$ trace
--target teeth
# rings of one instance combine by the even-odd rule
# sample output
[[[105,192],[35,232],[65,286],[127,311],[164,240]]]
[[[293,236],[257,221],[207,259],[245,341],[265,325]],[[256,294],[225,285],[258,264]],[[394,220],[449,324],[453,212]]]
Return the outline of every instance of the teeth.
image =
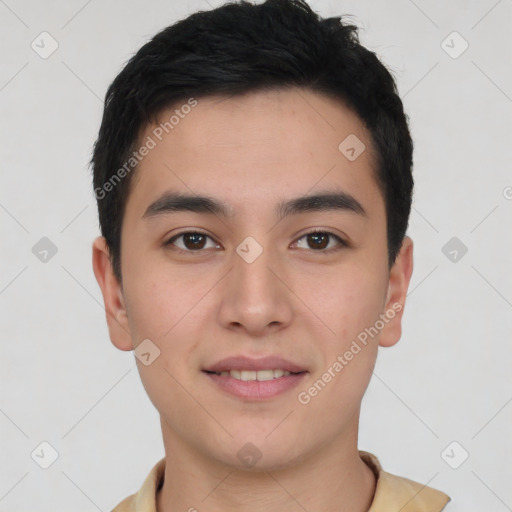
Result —
[[[242,370],[238,370],[224,371],[217,374],[224,377],[230,376],[238,380],[247,381],[266,381],[285,376],[289,376],[292,372],[280,369],[265,369],[267,370],[251,371]]]
[[[256,379],[259,381],[266,381],[274,379],[273,370],[262,370],[257,372],[256,373]]]
[[[248,380],[254,381],[252,380],[257,380],[257,374],[260,372],[252,371],[240,371],[241,375],[240,380],[245,381],[250,381]]]

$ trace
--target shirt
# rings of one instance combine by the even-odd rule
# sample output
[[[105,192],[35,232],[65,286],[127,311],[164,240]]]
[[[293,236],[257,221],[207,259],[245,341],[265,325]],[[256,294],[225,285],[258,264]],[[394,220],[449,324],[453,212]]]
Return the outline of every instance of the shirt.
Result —
[[[376,478],[376,486],[373,500],[368,512],[440,512],[451,499],[448,495],[441,491],[406,478],[391,474],[383,470],[376,456],[368,452],[359,450],[360,457],[372,470]],[[153,467],[138,492],[126,498],[115,507],[111,512],[156,512],[156,493],[163,481],[165,466],[165,457]]]

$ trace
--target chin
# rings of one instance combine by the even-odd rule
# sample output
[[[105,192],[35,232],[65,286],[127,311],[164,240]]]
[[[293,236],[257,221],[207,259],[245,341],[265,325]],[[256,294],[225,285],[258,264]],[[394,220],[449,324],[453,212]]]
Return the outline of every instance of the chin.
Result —
[[[305,457],[308,450],[304,450],[304,439],[285,430],[278,432],[280,427],[273,431],[280,422],[273,422],[273,427],[259,430],[253,428],[241,430],[236,433],[232,431],[233,438],[224,438],[224,443],[220,445],[222,449],[219,453],[219,444],[209,447],[213,456],[221,463],[235,468],[242,471],[273,471],[285,469],[295,464]]]

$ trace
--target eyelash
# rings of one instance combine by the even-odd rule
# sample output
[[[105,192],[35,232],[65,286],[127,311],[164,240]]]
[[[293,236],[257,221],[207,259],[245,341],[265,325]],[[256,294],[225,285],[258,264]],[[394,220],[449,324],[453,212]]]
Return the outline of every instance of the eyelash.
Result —
[[[312,234],[323,234],[327,235],[331,238],[334,238],[340,244],[336,247],[327,249],[310,249],[310,251],[317,253],[328,253],[335,252],[344,248],[349,247],[349,244],[335,234],[328,231],[318,229],[306,233],[300,236],[297,241],[302,239]],[[184,231],[175,235],[163,244],[166,246],[173,246],[173,242],[184,235],[195,235],[195,234],[204,236],[213,240],[213,238],[206,234],[200,231],[193,230],[191,231]],[[192,250],[184,250],[175,246],[171,249],[181,254],[200,253],[206,251],[202,249]]]

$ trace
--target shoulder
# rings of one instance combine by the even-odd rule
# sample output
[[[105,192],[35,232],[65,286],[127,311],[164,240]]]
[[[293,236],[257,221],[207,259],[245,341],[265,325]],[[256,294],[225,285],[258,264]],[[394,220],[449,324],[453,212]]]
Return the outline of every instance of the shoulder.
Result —
[[[136,494],[132,494],[120,502],[111,512],[133,512],[137,509],[135,509],[135,504]]]
[[[451,498],[442,491],[407,478],[389,473],[383,470],[377,458],[369,452],[359,451],[360,455],[363,460],[373,471],[376,476],[376,486],[374,498],[371,506],[368,512],[384,512],[400,510],[402,512],[439,512],[443,510]]]
[[[156,512],[156,494],[163,481],[165,470],[165,457],[155,464],[147,476],[138,492],[129,496],[119,503],[111,512]]]

